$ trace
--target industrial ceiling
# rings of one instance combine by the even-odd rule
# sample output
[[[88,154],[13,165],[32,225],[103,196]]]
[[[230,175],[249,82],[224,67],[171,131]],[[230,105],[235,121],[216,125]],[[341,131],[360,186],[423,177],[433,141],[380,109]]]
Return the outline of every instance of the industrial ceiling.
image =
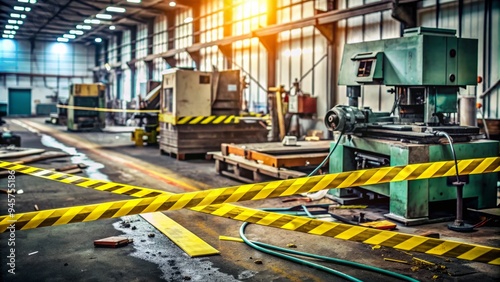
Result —
[[[85,43],[98,42],[114,33],[138,24],[145,24],[156,16],[181,7],[186,7],[188,1],[191,5],[195,1],[141,0],[114,0],[109,1],[103,0],[1,0],[0,5],[0,30],[3,38],[13,38],[23,40],[37,40]]]

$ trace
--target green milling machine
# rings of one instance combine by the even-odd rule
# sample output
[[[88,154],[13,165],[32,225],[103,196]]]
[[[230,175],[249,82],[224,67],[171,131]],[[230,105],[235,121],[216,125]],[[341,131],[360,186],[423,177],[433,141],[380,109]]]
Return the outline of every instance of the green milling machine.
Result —
[[[451,144],[458,160],[499,156],[499,141],[485,140],[475,123],[476,110],[474,97],[472,106],[463,112],[458,111],[458,88],[477,85],[478,41],[474,39],[456,38],[455,30],[418,27],[405,30],[403,37],[399,38],[351,44],[345,44],[338,84],[346,86],[349,105],[337,105],[325,115],[325,124],[331,130],[337,132],[337,141],[331,143],[331,151],[338,141],[338,146],[331,155],[329,169],[331,173],[386,166],[403,166],[408,164],[454,160]],[[462,211],[465,207],[479,209],[496,207],[498,173],[489,173],[462,177],[438,178],[396,182],[344,189],[330,189],[330,196],[340,201],[350,197],[369,194],[389,197],[389,212],[385,217],[410,225],[414,225],[456,218],[455,222],[448,227],[453,230],[469,228],[463,222]],[[384,85],[392,87],[387,91],[395,96],[392,112],[374,112],[369,108],[358,108],[358,99],[363,85]],[[454,121],[458,114],[472,116],[474,120],[461,125]],[[447,206],[452,208],[443,210]]]

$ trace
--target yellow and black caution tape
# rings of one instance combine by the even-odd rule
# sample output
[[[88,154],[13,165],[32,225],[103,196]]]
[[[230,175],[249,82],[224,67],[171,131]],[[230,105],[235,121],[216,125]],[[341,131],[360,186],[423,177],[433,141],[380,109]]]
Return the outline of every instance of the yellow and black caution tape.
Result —
[[[227,204],[192,208],[194,210],[213,215],[256,224],[294,231],[352,241],[361,242],[367,244],[384,246],[400,250],[418,252],[492,264],[496,265],[500,265],[500,248],[491,247],[419,236],[401,233],[339,223],[330,222],[308,218],[269,212]]]
[[[0,217],[0,232],[4,232],[13,219],[16,223],[16,229],[28,229],[77,222],[92,221],[107,218],[114,218],[128,215],[159,211],[175,210],[185,208],[190,208],[208,205],[281,197],[333,188],[343,188],[389,182],[451,176],[455,174],[453,161],[440,162],[354,171],[330,174],[311,177],[251,184],[171,195],[161,195],[153,197],[58,209],[27,213],[20,213],[11,218],[7,216]],[[136,187],[115,183],[97,180],[93,180],[27,166],[0,161],[0,167],[69,184],[105,191],[130,194],[158,192],[151,190],[141,190]],[[490,158],[462,160],[458,163],[459,173],[463,175],[496,172],[500,171],[500,156]],[[129,190],[131,188],[138,191]]]
[[[236,115],[221,115],[217,116],[213,115],[209,116],[191,116],[177,117],[170,114],[159,114],[159,122],[169,123],[175,125],[195,125],[202,124],[200,125],[215,124],[230,124],[239,123],[241,117]]]
[[[192,199],[185,202],[185,206],[179,208],[195,207],[197,202],[203,202],[199,205],[218,204],[228,202],[255,200],[280,197],[335,188],[347,188],[351,187],[409,180],[424,179],[451,176],[455,175],[454,161],[440,161],[442,162],[412,164],[404,166],[386,167],[328,174],[316,176],[242,185],[181,194],[176,195],[186,195],[183,199]],[[135,186],[92,179],[9,162],[0,161],[0,168],[17,171],[26,174],[77,186],[120,194],[130,195],[136,197],[151,197],[158,196],[158,191],[153,189],[141,189]],[[500,171],[500,157],[488,157],[490,158],[467,159],[458,161],[458,170],[460,175],[478,174],[496,172]]]
[[[148,110],[128,109],[115,109],[107,108],[87,107],[78,106],[62,105],[58,104],[57,107],[60,108],[70,109],[77,110],[96,111],[103,112],[109,112],[130,113],[158,113],[161,111],[157,110]]]
[[[362,242],[367,244],[380,245],[408,251],[414,251],[500,265],[500,249],[476,245],[430,238],[362,227],[316,220],[273,213],[230,205],[231,204],[202,206],[206,203],[205,199],[200,199],[192,210],[267,226],[354,241]],[[83,222],[103,218],[118,217],[128,214],[135,214],[144,205],[135,205],[129,201],[121,201],[101,204],[43,211],[0,217],[0,232],[4,232],[10,224],[15,223],[15,229],[27,229],[52,225],[60,225],[75,222]],[[126,189],[122,190],[120,194],[126,194],[141,197],[155,193],[164,194],[164,196],[150,198],[142,200],[152,200],[142,212],[145,213],[157,207],[157,210],[168,207],[163,206],[171,196],[181,196],[176,204],[168,206],[171,210],[181,208],[186,201],[191,202],[196,197],[184,197],[191,193],[173,195],[167,192],[123,184],[104,182],[106,184],[116,184],[124,188],[130,188],[138,190],[133,193]],[[459,165],[460,173],[475,174],[500,171],[499,157],[473,160],[463,160]],[[224,193],[223,189],[216,189],[227,202],[231,201],[232,194]],[[0,167],[8,167],[12,169],[17,169],[19,165],[0,161]],[[65,180],[74,177],[84,181],[96,181],[90,179],[68,175]],[[39,171],[28,173],[32,175],[42,177],[40,174],[46,170],[38,169]],[[103,189],[103,191],[114,192],[120,192],[116,189]],[[279,183],[284,181],[274,181],[266,184]],[[17,171],[29,172],[28,168]],[[86,187],[97,189],[102,185],[95,187]],[[45,178],[51,179],[55,174]],[[56,178],[52,180],[64,182]],[[232,201],[238,201],[235,196]],[[126,202],[124,206],[120,204]],[[209,192],[214,190],[202,191]]]

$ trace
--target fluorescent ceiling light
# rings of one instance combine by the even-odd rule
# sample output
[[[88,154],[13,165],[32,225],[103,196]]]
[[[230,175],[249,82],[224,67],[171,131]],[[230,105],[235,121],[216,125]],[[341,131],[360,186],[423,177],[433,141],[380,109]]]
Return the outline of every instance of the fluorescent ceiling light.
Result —
[[[5,34],[3,34],[2,37],[5,38],[9,38],[9,35]]]
[[[38,1],[36,0],[30,0],[31,5],[32,4],[34,4]]]
[[[110,26],[109,27],[110,30],[114,30],[117,28],[113,25],[112,25]]]
[[[72,34],[64,34],[63,37],[66,38],[71,39],[75,39],[76,36]]]
[[[141,3],[141,0],[127,0],[127,2],[134,3]]]
[[[24,11],[25,9],[25,7],[19,6],[14,6],[14,8],[13,6],[14,10],[19,11]]]
[[[102,40],[101,38],[95,38],[95,42],[99,43],[103,41]]]
[[[60,42],[68,42],[69,40],[69,39],[61,37],[57,38],[57,41]]]
[[[9,15],[13,18],[20,18],[21,16],[21,15],[16,13],[12,13]]]
[[[16,25],[14,24],[22,25],[23,23],[23,21],[19,20],[13,20],[9,19],[8,22],[9,24],[13,24]]]
[[[97,19],[87,19],[83,21],[85,22],[83,23],[92,24],[100,24],[101,21]]]
[[[7,34],[16,34],[16,31],[14,30],[4,30],[4,33]]]
[[[28,3],[30,1],[28,0],[18,0],[18,2],[24,3]]]
[[[12,39],[14,38],[14,35],[9,35],[8,37]]]
[[[26,18],[26,15],[22,14],[19,16],[23,19]]]
[[[76,27],[77,29],[90,30],[91,28],[91,26],[89,25],[77,25]]]
[[[188,17],[184,19],[184,23],[189,23],[193,21],[193,18],[192,17]]]
[[[70,30],[69,32],[70,34],[83,35],[84,32],[80,30]]]
[[[19,29],[19,27],[14,25],[5,25],[5,28],[8,29],[15,29],[15,30]]]
[[[176,6],[176,2],[174,1],[170,1],[169,4],[170,7],[175,7]]]
[[[112,19],[112,16],[108,14],[96,14],[96,18],[103,19]]]
[[[110,12],[123,13],[127,10],[125,8],[119,7],[109,6],[111,7],[107,7],[106,10],[106,11]]]

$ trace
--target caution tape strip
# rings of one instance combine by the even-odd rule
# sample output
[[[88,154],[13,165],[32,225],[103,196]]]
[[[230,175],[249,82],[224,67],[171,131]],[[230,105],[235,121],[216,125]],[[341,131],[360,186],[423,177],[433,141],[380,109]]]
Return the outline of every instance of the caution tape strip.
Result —
[[[35,212],[14,214],[13,217],[5,216],[0,217],[0,233],[5,231],[12,221],[16,222],[16,229],[27,229],[78,222],[94,221],[99,219],[120,217],[128,215],[160,211],[175,210],[200,206],[280,197],[334,188],[341,188],[397,181],[432,178],[454,175],[454,161],[449,161],[432,163],[414,164],[405,166],[381,168],[339,173],[310,177],[251,184],[171,195],[160,195],[153,197],[66,208]],[[133,195],[137,193],[159,193],[151,189],[147,190],[141,190],[137,187],[116,183],[90,179],[8,162],[0,161],[0,167],[77,186],[121,194]],[[462,160],[458,163],[459,174],[476,174],[500,171],[500,156],[490,158]]]
[[[192,208],[193,210],[213,215],[256,224],[288,230],[329,237],[337,239],[360,242],[367,244],[384,246],[400,250],[420,252],[433,255],[444,256],[496,265],[500,265],[500,248],[491,247],[426,237],[376,229],[339,223],[330,222],[304,217],[268,212],[245,207],[241,207],[228,204]]]
[[[170,199],[163,204],[167,206],[173,206],[181,208],[193,207],[199,205],[219,204],[232,202],[280,197],[303,193],[319,191],[324,189],[343,188],[400,181],[455,176],[454,161],[442,161],[441,162],[414,164],[403,166],[387,167],[328,174],[316,176],[241,185],[175,195],[184,195],[181,203],[175,203]],[[154,197],[159,195],[157,190],[143,188],[135,186],[87,178],[10,162],[0,161],[0,168],[11,170],[38,177],[87,188],[119,194],[124,194],[136,197]],[[468,159],[458,161],[458,170],[460,175],[478,174],[496,172],[500,171],[500,157],[488,157],[490,158]]]
[[[483,246],[436,239],[388,231],[384,231],[357,226],[327,222],[245,208],[227,204],[221,205],[201,206],[202,200],[199,205],[191,209],[196,211],[277,228],[291,230],[341,239],[385,246],[408,251],[424,252],[430,254],[447,256],[462,259],[483,262],[500,265],[500,249]],[[101,209],[92,209],[92,206],[84,206],[36,212],[0,217],[0,231],[4,232],[9,226],[3,228],[5,224],[13,224],[14,229],[27,229],[53,225],[60,225],[75,222],[84,222],[103,218],[120,217],[122,213],[133,214],[137,206],[132,204],[120,207],[119,202],[111,202],[99,205]],[[178,194],[172,194],[167,192],[146,188],[116,183],[104,182],[108,184],[117,184],[125,188],[132,188],[138,191],[132,193],[126,189],[119,193],[140,197],[146,197],[152,193],[164,194],[165,197],[180,196],[194,193]],[[155,197],[149,207],[162,205],[161,197]],[[483,172],[491,172],[487,169],[493,162],[482,168]],[[101,191],[119,192],[115,189],[109,190],[105,189]],[[0,162],[0,166],[4,167],[6,162]],[[75,177],[84,180],[93,180],[81,177]],[[150,212],[146,209],[137,213]],[[228,201],[232,195],[226,194]],[[38,174],[30,174],[39,177],[44,177]],[[499,171],[498,165],[493,171]],[[478,172],[477,168],[470,172]],[[11,169],[18,167],[14,165]],[[97,187],[86,187],[96,189]]]
[[[232,124],[240,122],[240,116],[232,115],[221,115],[217,116],[213,115],[209,116],[191,116],[177,117],[170,114],[159,114],[159,122],[169,123],[175,125],[192,125],[199,124],[203,125],[210,124]]]
[[[161,111],[157,110],[148,110],[128,109],[116,109],[106,108],[88,107],[76,106],[66,105],[62,105],[58,104],[57,107],[60,108],[70,109],[77,110],[96,111],[101,112],[105,112],[134,113],[158,113]]]

